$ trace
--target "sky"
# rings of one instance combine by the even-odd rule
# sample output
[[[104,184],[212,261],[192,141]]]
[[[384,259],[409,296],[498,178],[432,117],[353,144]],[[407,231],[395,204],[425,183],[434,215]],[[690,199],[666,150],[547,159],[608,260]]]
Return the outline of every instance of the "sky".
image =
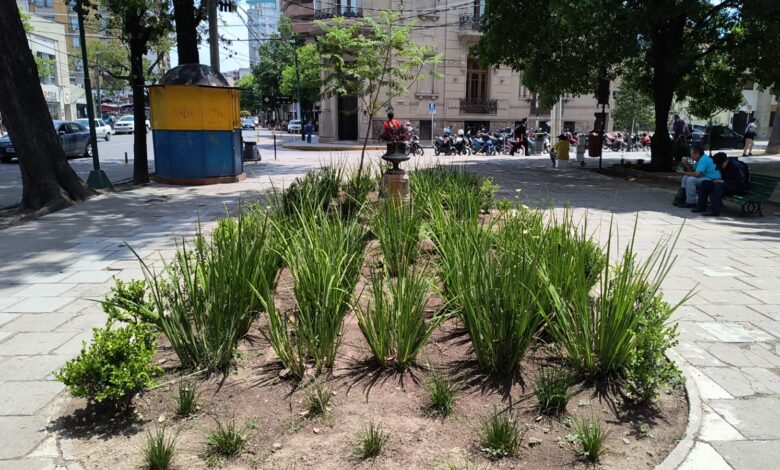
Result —
[[[227,39],[233,39],[232,45],[220,41],[220,71],[225,72],[243,68],[249,67],[248,31],[242,20],[246,20],[246,13],[241,9],[246,10],[247,6],[246,1],[241,1],[239,10],[235,13],[223,12],[219,12],[219,31],[220,35]],[[199,49],[201,63],[210,64],[210,56],[208,42],[208,37],[204,37]],[[174,66],[178,65],[178,57],[175,46],[171,49],[171,65]]]

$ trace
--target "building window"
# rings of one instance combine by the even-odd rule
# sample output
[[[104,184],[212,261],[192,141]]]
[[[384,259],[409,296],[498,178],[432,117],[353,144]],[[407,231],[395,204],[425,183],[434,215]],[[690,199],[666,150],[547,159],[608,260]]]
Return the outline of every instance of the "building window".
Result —
[[[54,55],[41,52],[36,52],[36,63],[38,68],[40,81],[42,84],[57,85],[57,67],[56,58]]]
[[[473,3],[472,7],[473,15],[475,18],[479,18],[484,14],[485,4],[485,0],[474,0]]]
[[[529,94],[529,91],[527,87],[523,85],[522,80],[521,78],[520,82],[519,91],[519,98],[523,98],[524,99],[528,98]]]
[[[52,8],[53,6],[53,0],[35,0],[35,5],[36,9],[39,8]]]
[[[467,81],[466,98],[469,100],[486,100],[488,97],[488,70],[481,66],[478,59],[469,58],[467,62]]]
[[[744,86],[743,85],[743,90],[753,90],[754,88],[754,81],[749,79],[747,81],[746,79]]]
[[[80,38],[77,36],[73,36],[71,39],[72,47],[75,48],[79,48],[80,46]]]

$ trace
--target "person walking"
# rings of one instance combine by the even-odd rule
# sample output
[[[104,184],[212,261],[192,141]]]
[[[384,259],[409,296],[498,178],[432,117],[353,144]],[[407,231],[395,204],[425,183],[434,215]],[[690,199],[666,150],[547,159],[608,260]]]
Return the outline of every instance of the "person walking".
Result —
[[[688,132],[688,124],[677,114],[675,114],[672,127],[673,131],[673,143],[675,150],[676,160],[681,161],[683,157],[687,157],[690,151],[687,140]]]
[[[514,138],[512,144],[510,152],[512,156],[519,150],[521,151],[521,155],[528,155],[528,149],[527,124],[527,119],[523,119],[515,129],[513,135]]]
[[[745,130],[744,135],[745,144],[742,156],[753,156],[752,151],[754,143],[754,140],[757,134],[757,124],[755,118],[751,118]]]

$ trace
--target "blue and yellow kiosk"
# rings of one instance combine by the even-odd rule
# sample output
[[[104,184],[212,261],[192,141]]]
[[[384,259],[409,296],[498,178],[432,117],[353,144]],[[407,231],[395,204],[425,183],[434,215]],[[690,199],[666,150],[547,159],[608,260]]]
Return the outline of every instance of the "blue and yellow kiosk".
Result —
[[[170,70],[163,76],[158,84],[149,87],[150,108],[156,171],[155,181],[168,184],[197,185],[236,182],[244,179],[240,117],[239,89],[230,86],[225,78],[209,66],[200,64],[184,64]]]

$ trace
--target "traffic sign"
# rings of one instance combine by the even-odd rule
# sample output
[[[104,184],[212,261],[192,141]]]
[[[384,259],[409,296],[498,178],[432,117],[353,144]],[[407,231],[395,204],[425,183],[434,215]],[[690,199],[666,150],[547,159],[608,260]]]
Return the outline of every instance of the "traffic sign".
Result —
[[[428,112],[433,115],[434,114],[436,114],[436,103],[432,101],[430,101],[428,107]]]

